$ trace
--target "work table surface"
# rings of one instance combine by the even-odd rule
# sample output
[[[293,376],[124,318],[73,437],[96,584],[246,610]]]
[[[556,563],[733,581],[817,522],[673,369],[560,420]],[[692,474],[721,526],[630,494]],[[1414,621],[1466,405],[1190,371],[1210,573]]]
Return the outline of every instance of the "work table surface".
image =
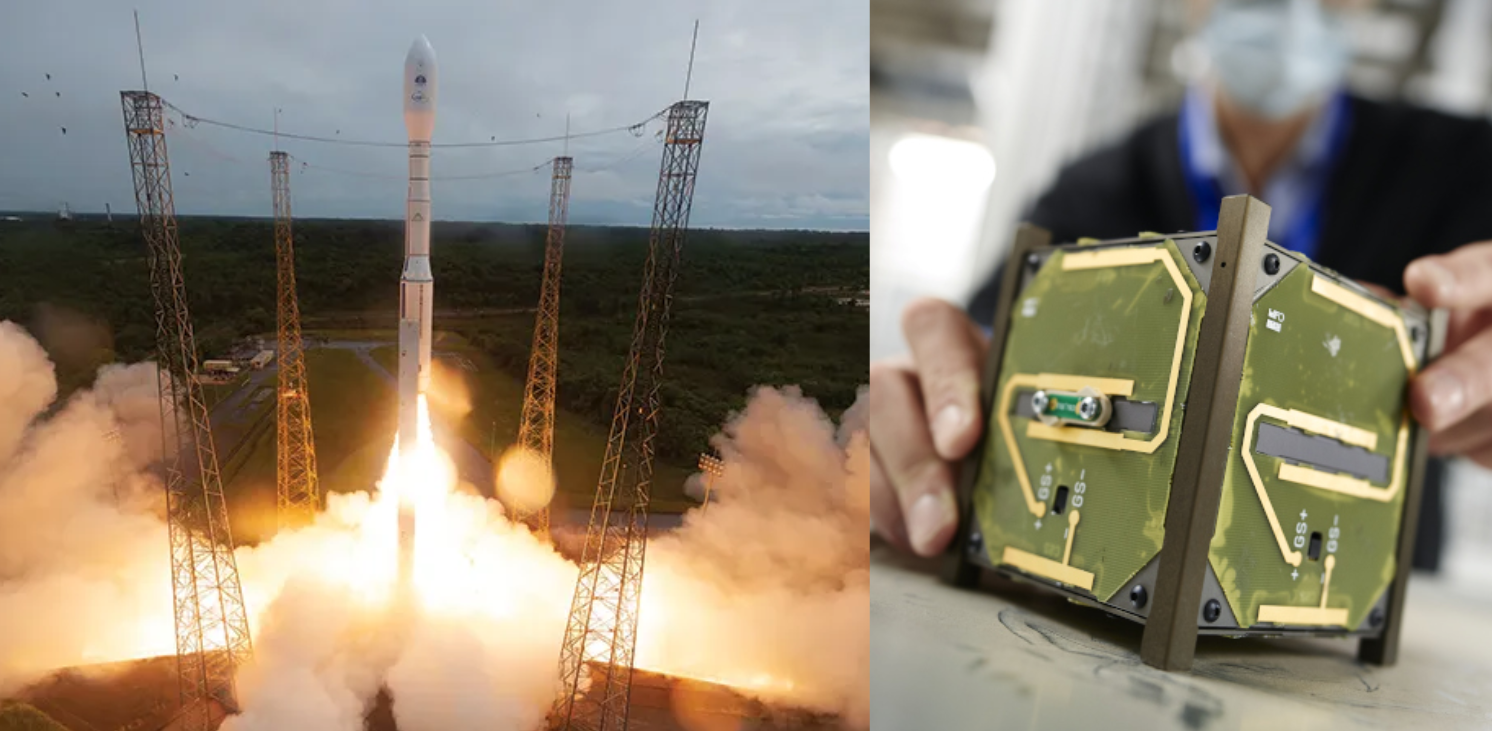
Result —
[[[1398,665],[1384,668],[1356,661],[1356,640],[1201,638],[1191,673],[1166,673],[1141,664],[1138,654],[1142,626],[1002,578],[987,576],[979,590],[958,590],[938,582],[935,562],[916,561],[879,545],[872,550],[871,717],[875,730],[965,729],[1206,730],[1467,729],[1492,729],[1492,591],[1417,574],[1411,579]]]

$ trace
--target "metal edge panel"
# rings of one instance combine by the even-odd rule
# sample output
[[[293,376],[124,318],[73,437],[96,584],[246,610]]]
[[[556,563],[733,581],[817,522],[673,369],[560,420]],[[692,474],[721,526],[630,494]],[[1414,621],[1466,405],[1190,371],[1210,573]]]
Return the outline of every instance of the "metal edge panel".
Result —
[[[1165,670],[1189,670],[1193,659],[1209,545],[1216,522],[1226,464],[1229,457],[1233,418],[1237,403],[1252,306],[1257,266],[1265,245],[1270,209],[1265,203],[1247,196],[1231,196],[1222,201],[1215,253],[1216,258],[1206,311],[1200,330],[1165,521],[1165,530],[1151,611],[1141,643],[1141,659],[1147,664]]]
[[[981,377],[981,419],[987,419],[995,404],[995,389],[1014,302],[1026,268],[1025,261],[1028,252],[1051,245],[1051,232],[1032,224],[1024,223],[1018,227],[1010,255],[1007,259],[992,324],[992,331]],[[977,583],[981,570],[979,566],[969,561],[967,548],[970,532],[978,528],[972,514],[972,492],[987,440],[980,440],[980,446],[972,450],[959,465],[956,486],[959,525],[945,554],[941,574],[943,581],[967,589]]]
[[[1408,581],[1411,573],[1413,553],[1423,493],[1423,481],[1428,455],[1428,431],[1415,422],[1409,478],[1399,532],[1399,542],[1396,554],[1395,576],[1386,593],[1386,616],[1382,632],[1377,638],[1364,639],[1359,642],[1358,659],[1363,662],[1379,665],[1391,665],[1396,663],[1399,639],[1403,624],[1402,614]],[[1445,309],[1431,312],[1426,363],[1439,356],[1443,350],[1449,315]]]

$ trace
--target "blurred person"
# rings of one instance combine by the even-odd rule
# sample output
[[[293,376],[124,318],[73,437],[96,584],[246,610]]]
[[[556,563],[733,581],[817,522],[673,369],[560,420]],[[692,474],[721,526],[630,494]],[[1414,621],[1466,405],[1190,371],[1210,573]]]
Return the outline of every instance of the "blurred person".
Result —
[[[1208,67],[1204,80],[1189,87],[1178,110],[1142,125],[1119,143],[1069,164],[1026,219],[1053,231],[1055,241],[1133,236],[1142,231],[1215,230],[1222,197],[1247,192],[1272,206],[1268,238],[1353,278],[1451,311],[1445,354],[1410,383],[1410,405],[1421,425],[1430,430],[1432,454],[1460,455],[1492,468],[1492,125],[1403,104],[1371,101],[1352,95],[1343,86],[1351,52],[1343,18],[1364,3],[1326,0],[1221,0],[1190,5]],[[903,324],[911,355],[871,365],[872,519],[877,533],[893,544],[929,557],[945,549],[956,530],[955,465],[974,448],[987,422],[979,403],[980,375],[999,278],[997,272],[976,295],[967,312],[941,300],[921,299],[905,309]],[[1433,569],[1440,546],[1439,461],[1431,461],[1416,552],[1416,565]]]

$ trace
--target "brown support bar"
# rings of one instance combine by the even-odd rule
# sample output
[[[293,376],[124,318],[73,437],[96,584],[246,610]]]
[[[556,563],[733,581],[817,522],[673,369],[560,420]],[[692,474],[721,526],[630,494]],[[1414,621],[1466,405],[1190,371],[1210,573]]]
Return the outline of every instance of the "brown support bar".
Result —
[[[1018,227],[1011,252],[1004,265],[997,304],[992,322],[992,332],[981,375],[981,412],[979,416],[987,424],[994,405],[995,384],[1009,327],[1013,304],[1019,292],[1019,283],[1028,269],[1027,258],[1031,252],[1051,245],[1051,232],[1026,222]],[[972,515],[972,491],[985,445],[994,444],[993,440],[984,439],[960,464],[956,492],[959,520],[959,526],[944,558],[942,577],[945,582],[966,588],[977,584],[981,572],[979,566],[969,561],[967,548],[970,533],[977,527]]]
[[[1391,665],[1396,662],[1399,637],[1402,626],[1402,612],[1413,560],[1413,553],[1423,491],[1423,480],[1428,454],[1428,432],[1416,424],[1407,488],[1400,525],[1394,578],[1388,589],[1388,603],[1384,625],[1378,638],[1365,638],[1359,641],[1358,658],[1364,662],[1379,665]],[[1426,363],[1438,357],[1443,349],[1448,318],[1445,309],[1431,312]]]
[[[1222,200],[1206,311],[1202,318],[1178,445],[1178,453],[1168,504],[1154,596],[1142,640],[1141,657],[1146,664],[1165,670],[1189,670],[1192,664],[1198,630],[1200,599],[1227,461],[1233,456],[1230,447],[1249,329],[1255,280],[1267,235],[1270,207],[1248,196],[1231,196]]]

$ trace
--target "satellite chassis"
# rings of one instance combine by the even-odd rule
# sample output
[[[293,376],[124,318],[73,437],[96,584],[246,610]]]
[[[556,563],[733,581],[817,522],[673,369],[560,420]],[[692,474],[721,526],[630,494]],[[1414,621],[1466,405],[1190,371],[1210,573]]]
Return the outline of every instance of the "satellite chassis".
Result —
[[[1269,206],[1245,195],[1223,200],[1217,231],[1053,246],[1048,231],[1023,224],[1004,270],[980,392],[987,426],[981,443],[961,465],[958,486],[961,522],[946,564],[945,580],[969,587],[988,569],[1144,625],[1140,656],[1149,665],[1168,670],[1190,669],[1197,635],[1358,637],[1360,660],[1390,665],[1395,659],[1419,505],[1427,436],[1408,415],[1407,381],[1441,350],[1445,314],[1390,302],[1306,258],[1267,241]]]

